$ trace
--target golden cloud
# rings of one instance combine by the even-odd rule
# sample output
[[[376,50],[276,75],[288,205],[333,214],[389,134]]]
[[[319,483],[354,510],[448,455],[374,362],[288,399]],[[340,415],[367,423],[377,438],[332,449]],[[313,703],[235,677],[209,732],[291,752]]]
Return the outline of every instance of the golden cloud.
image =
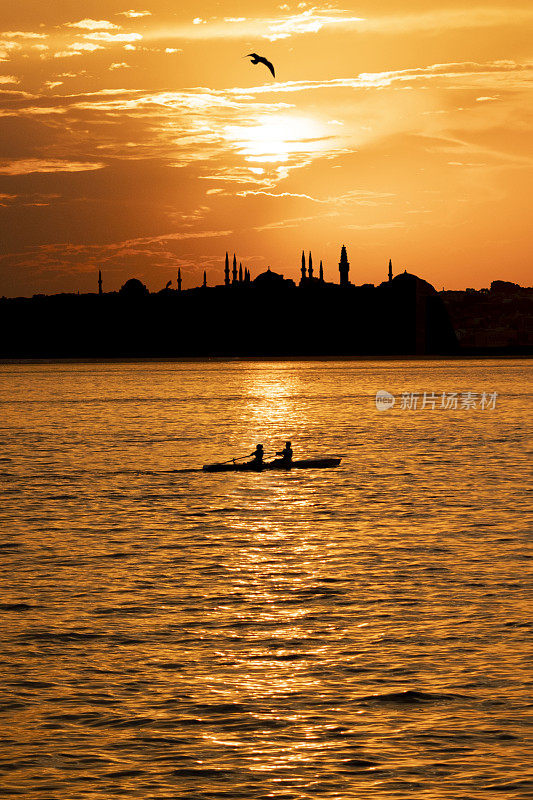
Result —
[[[133,19],[147,16],[151,16],[152,12],[147,10],[143,11],[127,10],[129,11],[118,12],[119,15],[122,15]]]
[[[140,34],[136,33],[130,33],[112,34],[105,31],[100,32],[100,31],[84,35],[84,38],[99,41],[111,43],[117,43],[139,41],[144,37]]]
[[[102,30],[119,29],[119,26],[107,20],[95,20],[87,18],[74,23],[66,23],[66,27],[78,28],[88,30]]]
[[[34,173],[77,172],[102,169],[107,165],[102,163],[84,162],[79,162],[55,159],[51,160],[41,159],[22,159],[20,160],[0,162],[0,174],[7,175],[22,175]]]

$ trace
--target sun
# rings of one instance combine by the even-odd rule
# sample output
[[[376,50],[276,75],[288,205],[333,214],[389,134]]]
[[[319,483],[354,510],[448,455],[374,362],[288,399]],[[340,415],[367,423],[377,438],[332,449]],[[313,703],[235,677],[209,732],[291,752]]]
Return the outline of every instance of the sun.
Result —
[[[316,120],[299,116],[292,116],[288,114],[258,117],[255,123],[248,125],[229,125],[225,127],[224,138],[235,145],[248,162],[269,163],[286,163],[294,154],[303,153],[315,153],[324,148],[326,135],[324,131]]]

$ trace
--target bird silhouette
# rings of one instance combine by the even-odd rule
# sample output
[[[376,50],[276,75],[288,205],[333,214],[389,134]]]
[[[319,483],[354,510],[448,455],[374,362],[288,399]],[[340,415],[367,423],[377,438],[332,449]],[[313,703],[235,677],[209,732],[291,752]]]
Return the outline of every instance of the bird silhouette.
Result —
[[[259,55],[255,53],[251,53],[243,57],[251,57],[252,59],[251,63],[255,65],[261,63],[265,65],[271,72],[273,77],[275,77],[275,72],[273,64],[264,57]]]

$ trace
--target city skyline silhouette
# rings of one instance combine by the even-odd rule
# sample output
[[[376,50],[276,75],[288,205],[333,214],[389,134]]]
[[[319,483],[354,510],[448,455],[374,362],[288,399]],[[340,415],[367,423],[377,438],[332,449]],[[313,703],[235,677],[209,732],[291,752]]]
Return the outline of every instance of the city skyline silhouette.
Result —
[[[171,279],[154,293],[138,278],[129,278],[118,290],[104,291],[105,274],[99,269],[94,293],[37,294],[30,298],[0,298],[0,357],[191,357],[244,357],[415,356],[458,355],[473,352],[530,353],[533,345],[532,315],[533,289],[502,281],[493,281],[489,290],[458,292],[439,292],[426,279],[404,270],[395,275],[391,258],[383,282],[357,284],[357,275],[344,244],[340,248],[336,280],[328,280],[332,271],[325,271],[321,259],[317,276],[311,251],[301,253],[300,281],[295,281],[269,268],[257,275],[226,251],[223,261],[223,280],[209,286],[205,269],[199,284],[185,289],[180,267],[174,283]]]

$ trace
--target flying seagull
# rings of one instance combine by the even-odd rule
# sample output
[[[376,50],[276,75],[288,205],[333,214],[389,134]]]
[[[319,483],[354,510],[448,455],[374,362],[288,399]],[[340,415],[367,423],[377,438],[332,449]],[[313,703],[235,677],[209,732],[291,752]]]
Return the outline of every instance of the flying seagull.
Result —
[[[264,57],[259,55],[255,53],[251,53],[243,57],[251,57],[252,59],[251,63],[255,65],[261,63],[265,65],[271,72],[273,77],[275,77],[275,72],[273,64]]]

